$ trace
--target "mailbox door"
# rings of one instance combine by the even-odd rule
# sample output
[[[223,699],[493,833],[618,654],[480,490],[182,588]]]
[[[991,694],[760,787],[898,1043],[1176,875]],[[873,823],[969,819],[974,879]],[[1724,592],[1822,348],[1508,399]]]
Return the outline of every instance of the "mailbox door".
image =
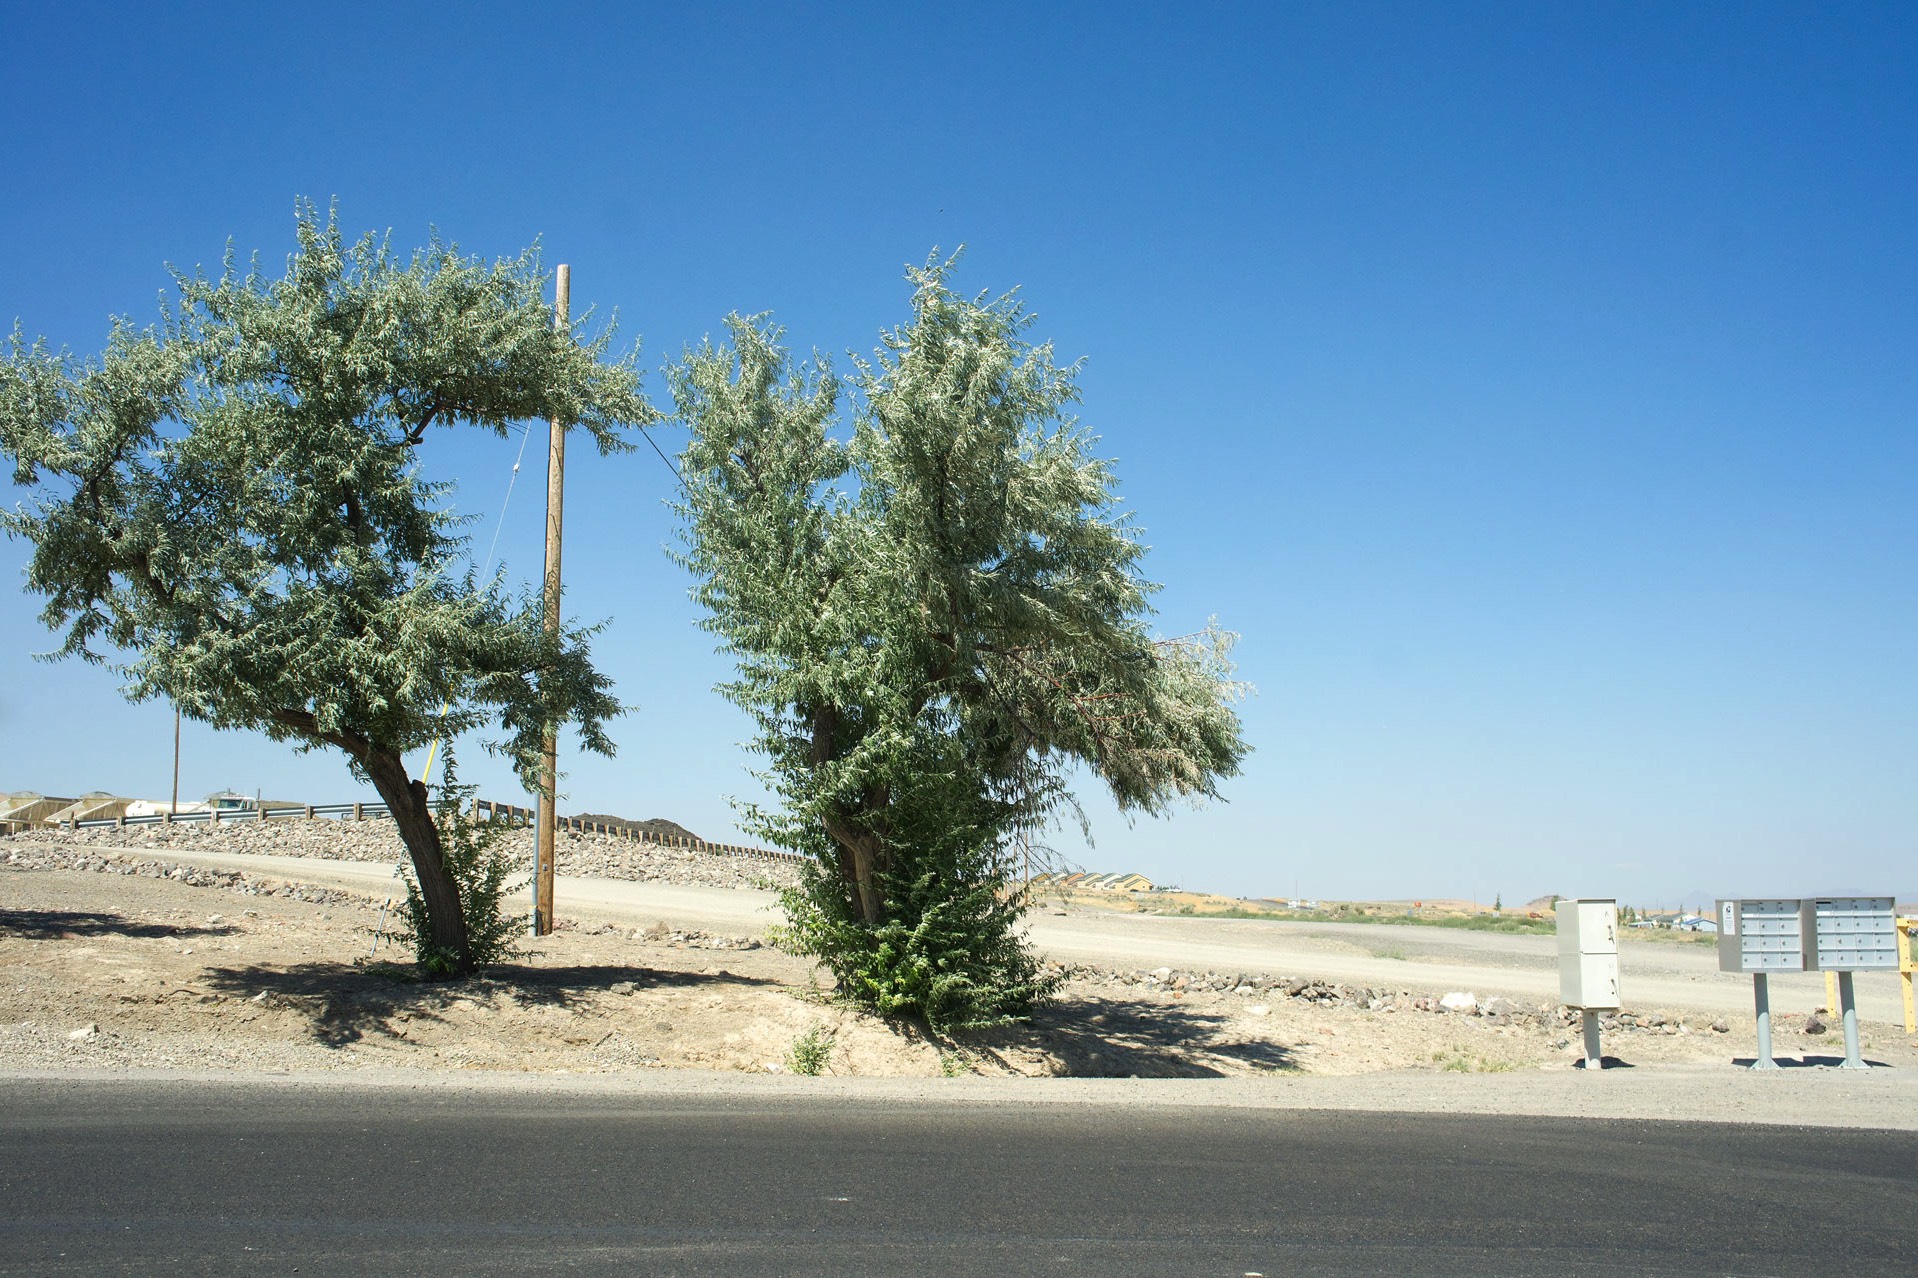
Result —
[[[1719,904],[1719,971],[1805,971],[1805,926],[1796,900],[1730,900]]]
[[[1560,965],[1561,981],[1561,1003],[1571,1007],[1601,1009],[1615,1009],[1621,1006],[1618,958],[1615,954],[1582,954],[1563,958]]]
[[[1615,900],[1581,901],[1578,906],[1580,951],[1585,954],[1616,953],[1618,945],[1617,934],[1617,912]]]
[[[1895,916],[1892,897],[1875,898],[1825,898],[1812,901],[1815,952],[1811,964],[1828,971],[1897,970],[1899,963]]]
[[[1806,970],[1805,932],[1801,902],[1789,899],[1753,899],[1739,902],[1738,921],[1739,935],[1734,939],[1739,965],[1732,969],[1751,973],[1792,972]]]
[[[1615,899],[1583,899],[1578,900],[1561,900],[1556,907],[1558,950],[1562,956],[1583,953],[1617,953],[1617,911]]]

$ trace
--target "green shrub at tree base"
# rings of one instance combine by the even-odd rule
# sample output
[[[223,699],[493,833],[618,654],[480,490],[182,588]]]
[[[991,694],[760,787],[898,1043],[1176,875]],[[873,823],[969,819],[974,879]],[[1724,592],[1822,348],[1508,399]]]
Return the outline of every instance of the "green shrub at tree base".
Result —
[[[848,898],[841,879],[816,867],[806,868],[801,885],[782,892],[782,903],[792,923],[781,933],[783,947],[817,959],[833,974],[842,993],[886,1016],[922,1018],[934,1032],[945,1035],[994,1027],[1021,1020],[1058,989],[1059,977],[1046,975],[1016,930],[1022,906],[1004,894],[999,877],[979,867],[955,873],[953,867],[927,868],[909,883],[888,874],[889,917],[876,926],[867,924]]]
[[[519,940],[522,921],[506,913],[503,900],[522,883],[513,881],[514,867],[497,842],[510,826],[503,817],[480,822],[471,814],[469,806],[476,787],[457,785],[450,751],[433,817],[439,833],[445,870],[455,885],[467,926],[467,960],[436,943],[427,904],[410,869],[406,876],[407,896],[400,912],[401,937],[413,947],[421,972],[430,979],[443,979],[512,959],[522,953]]]

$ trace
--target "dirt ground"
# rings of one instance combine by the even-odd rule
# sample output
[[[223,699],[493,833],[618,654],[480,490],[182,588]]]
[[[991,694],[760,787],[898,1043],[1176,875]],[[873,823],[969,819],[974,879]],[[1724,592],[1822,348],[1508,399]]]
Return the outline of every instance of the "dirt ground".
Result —
[[[1576,1031],[1555,1008],[1493,1004],[1469,1014],[1437,1008],[1438,990],[1353,989],[1310,980],[1313,974],[1167,974],[1166,978],[1074,967],[1059,999],[1028,1026],[944,1043],[837,1003],[820,969],[747,938],[674,930],[670,925],[573,927],[527,945],[523,958],[470,981],[420,983],[388,940],[374,950],[380,903],[338,892],[251,891],[120,874],[0,865],[0,1069],[391,1070],[612,1074],[685,1068],[764,1073],[806,1071],[808,1044],[823,1074],[920,1078],[955,1073],[1009,1076],[1196,1078],[1275,1073],[1355,1075],[1385,1071],[1478,1072],[1572,1069],[1580,1056]],[[1606,1036],[1606,1054],[1628,1064],[1729,1062],[1752,1053],[1749,1028],[1644,1011]],[[1803,1016],[1778,1018],[1776,1052],[1813,1061],[1843,1055],[1835,1024],[1813,1035]],[[1867,1059],[1918,1068],[1918,1051],[1894,1026],[1868,1026]]]

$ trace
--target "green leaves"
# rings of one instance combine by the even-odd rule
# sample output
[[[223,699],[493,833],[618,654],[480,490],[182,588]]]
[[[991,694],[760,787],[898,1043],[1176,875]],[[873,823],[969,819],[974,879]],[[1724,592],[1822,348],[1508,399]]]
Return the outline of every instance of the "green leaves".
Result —
[[[821,876],[794,899],[794,936],[872,1005],[964,1022],[1007,1014],[1037,989],[1009,932],[1018,911],[984,908],[1005,885],[999,851],[1014,832],[1039,828],[1066,804],[1065,768],[1076,759],[1104,781],[1121,805],[1156,813],[1177,799],[1209,797],[1244,757],[1228,657],[1232,636],[1216,629],[1169,641],[1148,632],[1150,584],[1138,569],[1144,550],[1117,502],[1114,472],[1068,410],[1077,400],[1076,371],[1022,337],[1030,322],[1015,296],[961,298],[947,286],[954,259],[910,271],[912,314],[843,385],[823,364],[794,364],[765,317],[729,318],[732,345],[693,350],[670,372],[677,414],[692,430],[683,461],[688,565],[711,629],[738,661],[726,694],[756,717],[782,812],[751,814],[760,834],[816,856]],[[853,409],[849,425],[838,417],[842,394]]]
[[[220,726],[254,728],[305,747],[335,744],[358,764],[373,750],[397,754],[489,721],[530,780],[543,724],[574,720],[588,747],[611,752],[604,725],[620,708],[587,656],[588,630],[545,636],[537,604],[460,571],[466,543],[444,486],[423,479],[419,454],[443,429],[478,428],[504,434],[516,421],[553,416],[578,424],[604,453],[630,448],[629,432],[657,419],[639,387],[637,354],[606,360],[613,333],[554,332],[537,253],[485,264],[438,240],[404,261],[373,235],[347,242],[336,221],[302,205],[284,276],[227,265],[218,277],[176,275],[177,295],[151,330],[117,321],[105,352],[83,364],[15,335],[0,374],[0,442],[35,502],[3,517],[5,530],[35,543],[26,586],[46,597],[43,620],[63,636],[60,654],[124,662],[129,697],[170,696],[191,716]]]

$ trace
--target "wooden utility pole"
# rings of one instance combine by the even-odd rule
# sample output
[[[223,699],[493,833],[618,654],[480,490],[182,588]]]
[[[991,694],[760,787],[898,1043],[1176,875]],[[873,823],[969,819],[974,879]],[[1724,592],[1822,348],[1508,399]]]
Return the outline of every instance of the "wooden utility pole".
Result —
[[[548,723],[545,734],[536,837],[538,860],[535,887],[535,934],[548,935],[554,930],[554,899],[556,843],[557,724]],[[561,562],[563,519],[563,479],[566,423],[555,416],[550,422],[547,510],[545,543],[544,624],[548,636],[558,637],[561,627]],[[557,266],[554,320],[556,330],[564,332],[569,326],[570,267],[564,263]]]
[[[176,703],[174,746],[172,796],[170,810],[170,815],[178,815],[178,795],[181,730],[181,713]]]

